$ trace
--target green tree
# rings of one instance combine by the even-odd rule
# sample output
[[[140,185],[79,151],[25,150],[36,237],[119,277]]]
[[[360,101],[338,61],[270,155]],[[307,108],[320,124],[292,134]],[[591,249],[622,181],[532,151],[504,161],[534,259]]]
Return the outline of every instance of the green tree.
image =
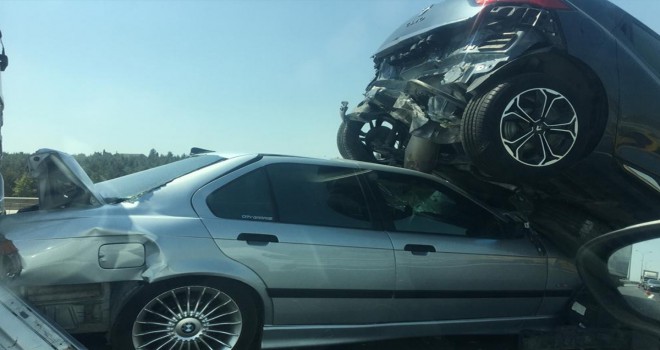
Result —
[[[33,197],[37,196],[37,188],[35,179],[31,177],[25,172],[15,183],[14,188],[13,186],[12,196],[19,197]]]
[[[148,156],[141,154],[113,154],[106,151],[96,152],[90,155],[80,154],[73,155],[76,160],[94,182],[100,182],[140,171],[179,160],[186,155],[176,156],[169,152],[160,155],[155,149],[151,149]],[[4,153],[0,166],[0,172],[3,176],[5,181],[6,196],[37,196],[36,181],[28,175],[27,160],[30,154],[24,153]]]

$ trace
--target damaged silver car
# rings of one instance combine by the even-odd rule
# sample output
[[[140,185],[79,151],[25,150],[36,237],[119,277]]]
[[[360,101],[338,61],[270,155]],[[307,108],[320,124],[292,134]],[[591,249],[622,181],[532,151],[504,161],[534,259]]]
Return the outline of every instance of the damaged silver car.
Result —
[[[574,265],[514,214],[486,206],[447,181],[414,171],[368,163],[269,155],[249,155],[225,158],[213,153],[200,154],[156,168],[94,184],[70,155],[44,149],[29,157],[30,173],[38,179],[39,204],[0,219],[0,231],[18,252],[20,271],[15,271],[8,285],[70,333],[106,332],[114,349],[247,349],[252,341],[269,348],[332,344],[389,338],[468,333],[515,333],[523,329],[551,329],[562,322],[571,299],[580,282]]]

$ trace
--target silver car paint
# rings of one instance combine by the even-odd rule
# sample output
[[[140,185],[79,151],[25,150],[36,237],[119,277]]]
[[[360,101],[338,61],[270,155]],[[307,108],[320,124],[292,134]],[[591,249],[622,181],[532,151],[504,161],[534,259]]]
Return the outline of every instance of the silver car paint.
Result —
[[[551,325],[556,323],[553,317],[545,316],[538,316],[534,317],[517,317],[474,319],[443,321],[416,322],[357,325],[330,325],[308,326],[264,326],[264,332],[263,349],[287,348],[309,346],[340,344],[389,339],[434,336],[445,334],[511,334],[519,332],[523,323],[530,329],[551,329]]]
[[[483,289],[484,284],[492,291],[503,290],[510,291],[545,290],[549,275],[558,275],[555,265],[549,268],[547,256],[538,252],[537,247],[526,238],[512,239],[487,239],[390,232],[390,236],[394,246],[397,265],[397,290],[453,290],[466,291]],[[533,298],[452,298],[441,298],[427,299],[423,305],[411,299],[396,299],[395,308],[399,321],[417,321],[445,319],[476,319],[483,316],[486,311],[490,317],[519,317],[530,326],[541,318],[557,314],[566,304],[566,297],[549,297],[540,295]],[[397,169],[398,173],[426,177],[470,198],[469,194],[453,186],[445,180],[434,176],[404,169]],[[424,244],[434,246],[437,252],[422,256],[414,255],[402,249],[407,244]],[[580,284],[574,266],[572,271],[560,276],[566,279],[552,285],[562,285],[553,289],[564,289]],[[390,167],[357,162],[361,167],[393,172]],[[478,202],[474,201],[497,217],[502,216]],[[547,304],[546,300],[554,300],[551,306],[541,309],[540,306]],[[559,256],[555,248],[553,256]],[[447,281],[452,281],[451,285],[447,285]]]
[[[233,180],[270,162],[260,161],[205,186],[193,198],[193,205],[222,251],[228,256],[248,266],[259,275],[269,289],[287,288],[338,290],[342,289],[391,291],[394,287],[395,269],[392,245],[386,233],[382,231],[365,230],[238,220],[218,219],[208,208],[204,200],[212,191]],[[354,300],[349,299],[307,298],[273,298],[275,317],[274,324],[342,324],[387,322],[392,320],[389,302],[379,298]],[[277,236],[280,242],[264,245],[252,245],[235,239],[243,232],[269,234]],[[286,159],[288,163],[319,164],[307,159]],[[358,312],[363,309],[376,311]],[[355,165],[349,167],[359,170]]]
[[[323,343],[340,343],[348,339],[356,340],[368,339],[369,329],[374,332],[375,339],[384,337],[381,332],[400,321],[406,321],[417,326],[427,324],[428,328],[416,327],[418,335],[433,335],[441,325],[456,325],[456,319],[461,319],[460,324],[481,324],[484,332],[488,331],[514,332],[524,325],[530,327],[553,324],[556,314],[566,307],[567,297],[544,297],[540,295],[533,298],[517,298],[504,302],[499,298],[426,300],[423,304],[410,299],[402,299],[380,310],[378,321],[364,326],[365,320],[359,311],[366,305],[357,302],[334,299],[303,299],[291,298],[273,299],[276,316],[273,326],[266,325],[264,332],[264,347],[313,345]],[[420,259],[400,250],[395,252],[397,265],[396,289],[415,290],[446,288],[478,290],[481,286],[475,279],[487,284],[490,289],[516,290],[543,290],[548,282],[547,256],[539,253],[534,245],[525,238],[508,240],[471,239],[463,237],[442,237],[434,240],[425,235],[417,235],[388,233],[395,246],[401,246],[412,239],[419,243],[434,243],[439,252],[437,257],[425,257]],[[193,205],[213,233],[222,238],[216,241],[225,254],[249,265],[260,275],[266,274],[272,277],[273,286],[288,285],[310,287],[299,280],[311,279],[313,287],[328,286],[318,282],[319,275],[303,274],[304,278],[299,278],[300,271],[295,266],[308,266],[310,256],[301,253],[305,248],[294,250],[271,246],[281,244],[293,225],[277,224],[282,231],[276,231],[281,242],[264,246],[248,247],[246,243],[235,241],[239,231],[225,233],[232,220],[217,219],[206,207],[204,200],[213,190],[245,173],[275,162],[336,165],[365,169],[375,169],[427,177],[453,188],[447,183],[434,177],[403,169],[349,161],[333,162],[295,158],[262,160],[201,189],[193,199]],[[318,245],[338,246],[345,245],[348,239],[353,239],[352,247],[363,247],[366,243],[360,235],[349,237],[328,234],[318,238],[325,240]],[[257,222],[241,222],[240,227],[248,232],[273,232],[273,224]],[[563,274],[572,277],[556,288],[565,290],[579,283],[574,271],[549,272],[554,276]],[[409,271],[417,268],[427,273],[435,266],[440,275],[429,278],[416,273],[401,273],[402,267]],[[357,319],[346,320],[345,312],[337,313],[334,320],[327,310],[350,310],[350,315],[358,315]],[[391,337],[411,335],[409,327],[400,327],[409,333],[388,332]],[[478,318],[486,314],[504,317],[490,319],[490,323]],[[387,242],[374,243],[372,234],[370,243],[385,250]],[[297,326],[278,326],[284,322],[298,320]],[[367,305],[378,305],[378,299],[363,299]],[[331,321],[322,326],[316,326],[325,316]],[[356,286],[364,281],[350,281],[346,286]],[[311,313],[315,316],[305,325],[304,318]],[[448,288],[444,281],[460,281]],[[310,244],[311,240],[302,240],[296,244]],[[439,316],[454,320],[448,321],[437,320]],[[335,327],[329,325],[337,323],[344,325]],[[293,234],[294,239],[300,239],[300,235]],[[286,315],[280,315],[280,310],[285,310]],[[348,336],[356,330],[355,337]],[[298,260],[293,264],[291,256]],[[418,322],[425,319],[433,321]],[[509,324],[508,328],[500,325]]]
[[[487,290],[493,293],[500,291],[543,291],[546,283],[547,269],[547,258],[538,253],[530,243],[524,239],[490,239],[402,233],[389,233],[394,243],[397,268],[397,291],[459,291],[463,292]],[[399,321],[430,321],[442,319],[473,319],[487,317],[534,317],[543,297],[542,292],[532,297],[465,298],[442,295],[425,299],[423,304],[414,299],[395,298],[394,302]],[[437,251],[426,255],[415,255],[403,249],[406,244],[433,245]]]
[[[459,298],[435,303],[431,310],[446,312],[444,319],[421,322],[410,315],[434,316],[412,300],[403,300],[397,307],[391,298],[270,298],[268,288],[294,288],[299,287],[341,289],[365,287],[373,291],[418,288],[449,288],[413,273],[400,274],[402,267],[424,270],[428,265],[428,257],[417,262],[393,249],[403,243],[395,234],[383,231],[342,229],[219,219],[212,216],[205,204],[205,195],[241,174],[265,165],[282,162],[342,166],[357,169],[376,169],[425,177],[449,186],[446,181],[404,169],[344,161],[331,161],[279,156],[247,156],[227,160],[181,177],[154,191],[132,201],[83,209],[74,208],[22,213],[0,219],[0,231],[13,241],[23,258],[24,268],[22,275],[13,281],[14,287],[47,285],[145,281],[152,283],[182,276],[211,276],[236,280],[249,286],[260,296],[264,317],[263,347],[305,345],[420,335],[433,335],[438,333],[515,332],[523,325],[538,327],[550,325],[560,301],[545,309],[548,313],[534,313],[540,302],[539,298],[519,299],[516,311],[497,306],[495,300]],[[504,287],[498,277],[505,278],[510,288],[544,289],[546,257],[532,254],[535,245],[523,237],[506,244],[493,240],[468,241],[457,238],[434,243],[442,254],[431,258],[444,266],[437,271],[436,281],[473,274],[475,283],[480,278],[489,283],[488,288]],[[139,255],[138,243],[144,247],[144,266],[110,269],[99,253],[106,252],[109,244],[129,244],[134,255]],[[236,240],[237,232],[275,232],[282,243],[251,247],[245,242]],[[530,263],[522,268],[519,281],[501,273],[501,269],[510,267],[516,262]],[[474,319],[485,314],[464,309],[474,308],[492,311],[500,318]],[[465,291],[467,279],[454,287]],[[242,164],[248,165],[221,176]],[[396,319],[412,321],[403,324]],[[400,264],[398,273],[396,269],[397,258]],[[549,276],[561,276],[550,271]],[[478,255],[477,261],[468,258]],[[527,253],[527,260],[519,260]]]
[[[196,189],[216,177],[226,169],[251,159],[253,157],[242,157],[227,163],[221,163],[177,179],[166,186],[135,201],[84,209],[75,208],[29,212],[2,217],[0,227],[6,238],[12,240],[22,256],[23,270],[20,277],[11,282],[13,287],[20,287],[73,284],[102,283],[124,281],[145,281],[151,283],[177,277],[196,275],[228,278],[250,285],[267,301],[267,297],[261,280],[245,266],[225,257],[217,248],[191,206],[182,206],[177,204],[188,202]],[[101,267],[100,248],[110,244],[134,244],[142,244],[145,250],[146,264],[140,267],[110,269]],[[272,319],[270,303],[264,302],[265,321]],[[190,256],[198,257],[193,261]]]
[[[546,238],[539,238],[548,256],[548,275],[546,287],[547,291],[565,290],[574,286],[578,286],[582,283],[573,260],[563,255],[555,245]],[[538,311],[537,315],[551,315],[559,313],[566,308],[567,298],[565,297],[550,296],[546,295]]]

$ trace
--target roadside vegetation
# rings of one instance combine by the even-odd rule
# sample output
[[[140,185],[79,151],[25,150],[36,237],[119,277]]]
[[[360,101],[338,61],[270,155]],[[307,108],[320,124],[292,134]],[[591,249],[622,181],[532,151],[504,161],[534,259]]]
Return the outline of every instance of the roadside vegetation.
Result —
[[[159,154],[154,148],[147,155],[141,154],[129,154],[109,153],[104,150],[90,155],[79,154],[73,156],[94,182],[100,182],[168,163],[182,159],[185,155],[176,156],[171,153]],[[19,153],[4,153],[0,167],[0,172],[4,175],[5,185],[5,197],[36,197],[36,188],[34,179],[29,176],[27,166],[28,153]]]

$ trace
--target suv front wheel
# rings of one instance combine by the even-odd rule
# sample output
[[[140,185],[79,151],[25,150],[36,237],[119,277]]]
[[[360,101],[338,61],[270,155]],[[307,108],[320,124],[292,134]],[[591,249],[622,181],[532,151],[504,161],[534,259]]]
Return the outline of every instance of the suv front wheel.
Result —
[[[528,177],[542,177],[551,175],[575,162],[583,153],[588,140],[587,134],[590,110],[585,100],[574,88],[545,74],[535,73],[521,75],[508,79],[470,101],[463,116],[462,136],[464,149],[476,167],[488,174],[501,179],[516,179]]]

